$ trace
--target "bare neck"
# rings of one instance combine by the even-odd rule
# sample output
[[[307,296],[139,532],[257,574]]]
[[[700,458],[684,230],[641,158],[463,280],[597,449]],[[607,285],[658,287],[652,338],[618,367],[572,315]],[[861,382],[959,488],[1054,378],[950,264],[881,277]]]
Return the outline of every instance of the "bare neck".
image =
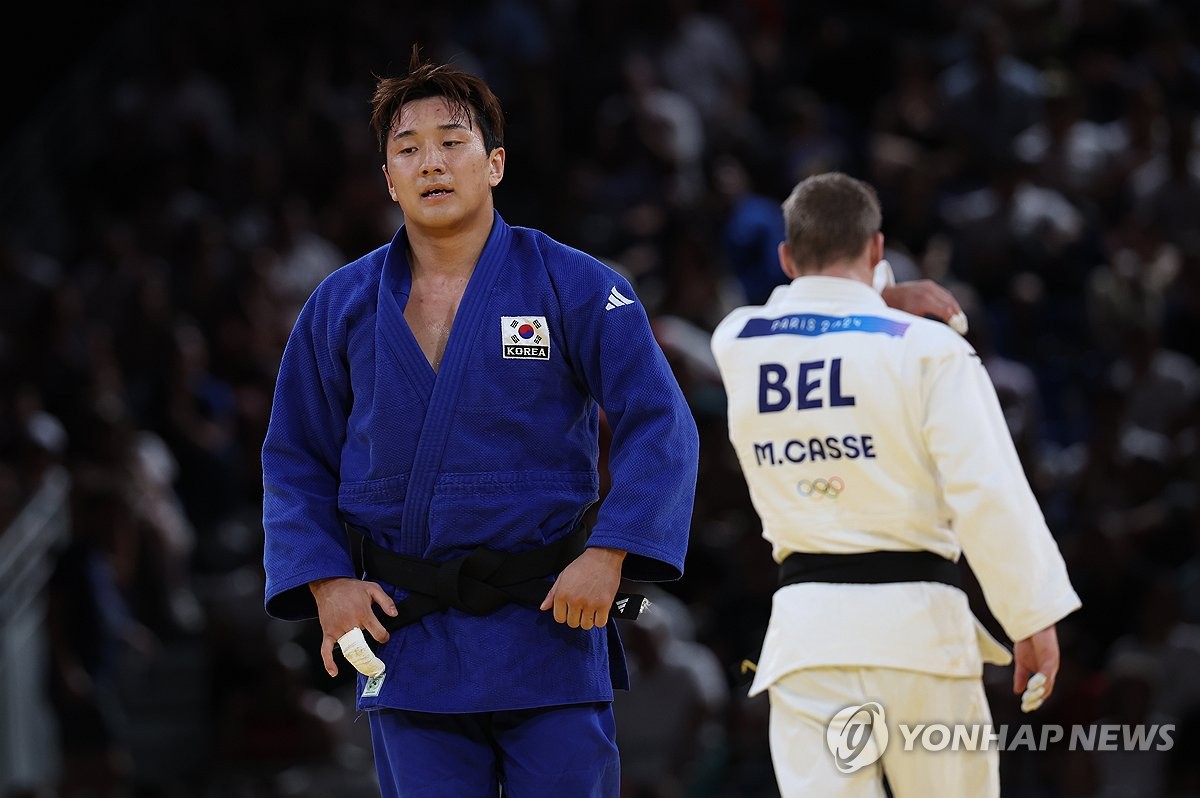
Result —
[[[408,233],[409,259],[414,280],[422,278],[441,278],[448,279],[469,277],[473,271],[491,232],[492,218],[489,214],[486,224],[476,224],[463,229],[445,232],[409,228]]]
[[[835,262],[805,273],[811,276],[822,276],[837,277],[856,280],[869,285],[873,285],[873,265],[869,264],[866,259],[859,258],[852,260],[847,260]]]

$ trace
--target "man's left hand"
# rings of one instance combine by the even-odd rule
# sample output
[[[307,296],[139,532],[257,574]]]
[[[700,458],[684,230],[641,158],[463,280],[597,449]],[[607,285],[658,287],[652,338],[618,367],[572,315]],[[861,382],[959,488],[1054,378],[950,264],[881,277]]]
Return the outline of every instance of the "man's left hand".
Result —
[[[585,630],[605,626],[609,618],[609,611],[620,584],[622,563],[627,553],[621,550],[599,547],[589,547],[560,573],[540,607],[543,611],[553,609],[554,621]]]

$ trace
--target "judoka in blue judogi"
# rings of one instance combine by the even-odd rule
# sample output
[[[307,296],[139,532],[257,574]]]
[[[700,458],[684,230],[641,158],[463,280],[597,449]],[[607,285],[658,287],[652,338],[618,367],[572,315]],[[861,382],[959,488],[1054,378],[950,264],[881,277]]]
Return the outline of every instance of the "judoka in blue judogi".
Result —
[[[694,420],[631,283],[603,262],[535,230],[507,224],[491,202],[504,168],[500,107],[481,80],[465,73],[415,62],[406,78],[380,80],[373,105],[389,193],[404,211],[405,223],[389,243],[330,274],[306,302],[285,348],[263,451],[266,610],[283,619],[321,618],[325,667],[335,673],[332,642],[357,625],[387,668],[379,678],[359,676],[357,707],[370,717],[382,795],[463,796],[564,796],[617,796],[619,769],[610,705],[614,689],[629,688],[618,632],[608,613],[620,580],[673,581],[683,573],[696,481],[698,441]],[[479,614],[465,604],[468,583],[488,595],[487,575],[471,583],[465,571],[492,572],[467,555],[495,552],[500,570],[578,540],[567,559],[523,582],[546,600],[503,600]],[[610,489],[589,531],[580,525],[599,496],[599,423],[601,408],[611,432]],[[419,617],[384,632],[387,613],[422,606]]]

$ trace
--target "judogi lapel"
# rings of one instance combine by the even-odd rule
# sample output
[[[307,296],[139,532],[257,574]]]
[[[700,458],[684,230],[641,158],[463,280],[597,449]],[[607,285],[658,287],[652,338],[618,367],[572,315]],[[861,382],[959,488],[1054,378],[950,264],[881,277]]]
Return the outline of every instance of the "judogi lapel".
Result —
[[[466,375],[468,358],[485,316],[487,300],[507,259],[511,235],[509,228],[496,215],[489,237],[460,302],[439,371],[435,374],[403,316],[412,283],[411,268],[407,260],[407,247],[398,235],[385,264],[379,290],[379,316],[376,336],[384,338],[386,350],[394,354],[401,370],[413,385],[414,393],[427,401],[423,408],[424,418],[405,498],[400,530],[402,550],[427,553],[429,542],[428,514],[463,380]]]

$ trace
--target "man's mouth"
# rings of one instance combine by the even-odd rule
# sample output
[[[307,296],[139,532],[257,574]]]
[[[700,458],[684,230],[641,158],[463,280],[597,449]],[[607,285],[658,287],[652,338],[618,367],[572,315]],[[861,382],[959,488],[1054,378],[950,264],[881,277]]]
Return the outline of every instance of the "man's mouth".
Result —
[[[425,198],[446,195],[454,192],[448,189],[436,188],[435,189],[431,189],[422,193],[421,196]]]

